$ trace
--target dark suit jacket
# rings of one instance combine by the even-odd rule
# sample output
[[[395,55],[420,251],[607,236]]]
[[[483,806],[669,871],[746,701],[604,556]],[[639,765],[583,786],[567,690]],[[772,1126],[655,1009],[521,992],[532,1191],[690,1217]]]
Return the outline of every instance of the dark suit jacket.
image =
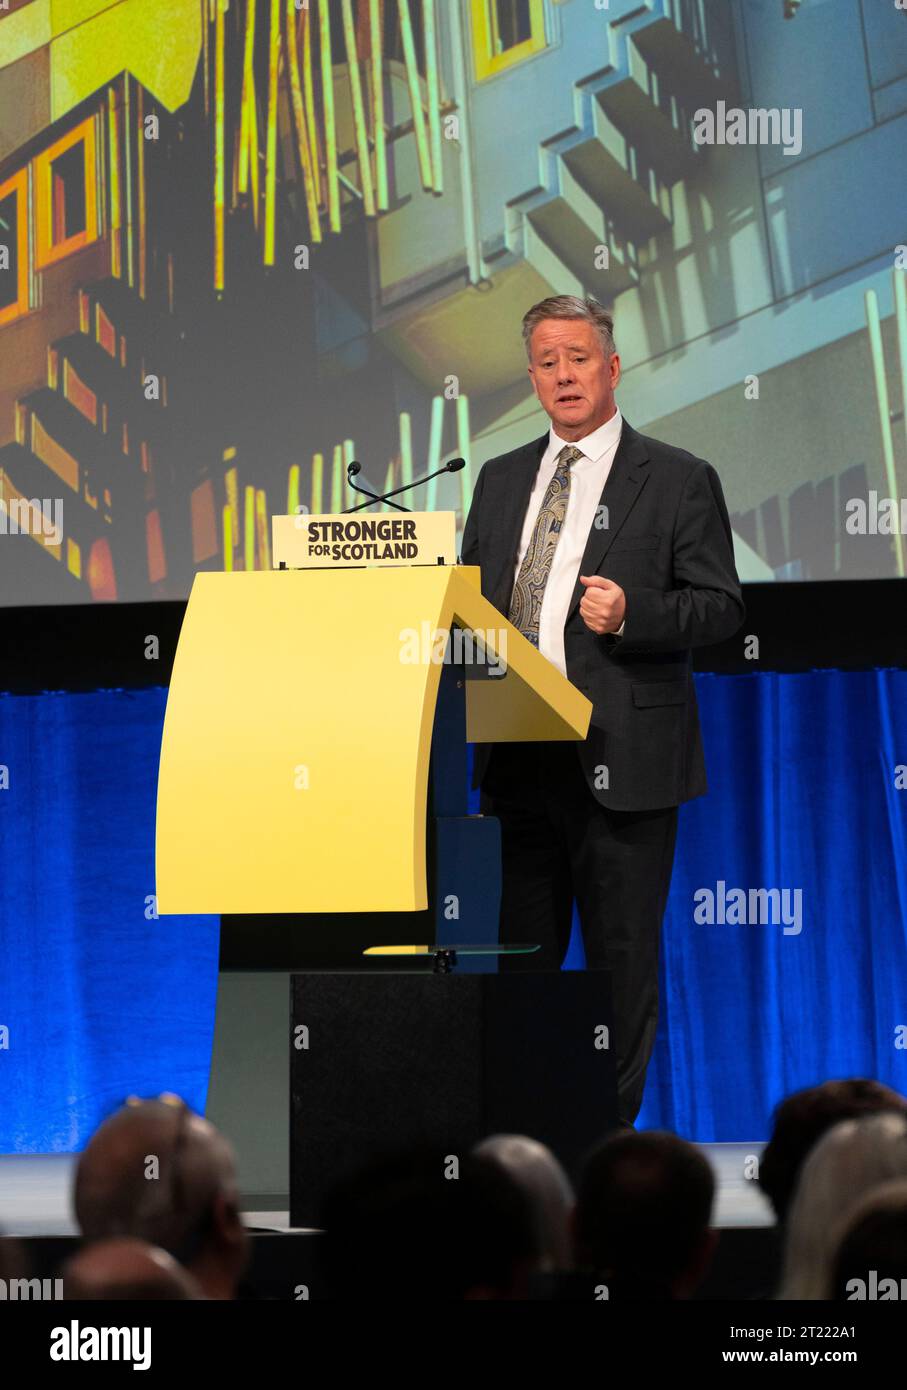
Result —
[[[731,528],[718,476],[708,463],[684,451],[638,433],[624,419],[621,437],[601,499],[607,510],[607,527],[591,527],[580,569],[583,575],[598,574],[619,584],[627,594],[624,636],[598,635],[587,628],[578,610],[584,587],[577,580],[564,631],[567,677],[594,703],[588,738],[576,746],[588,782],[599,802],[612,809],[634,811],[673,806],[704,793],[707,787],[691,661],[690,649],[727,639],[740,627],[745,615],[734,559]],[[548,435],[486,463],[479,474],[463,536],[462,563],[480,566],[483,593],[504,616],[508,613],[520,538],[531,491],[548,439]],[[474,786],[482,784],[492,745],[476,745]]]

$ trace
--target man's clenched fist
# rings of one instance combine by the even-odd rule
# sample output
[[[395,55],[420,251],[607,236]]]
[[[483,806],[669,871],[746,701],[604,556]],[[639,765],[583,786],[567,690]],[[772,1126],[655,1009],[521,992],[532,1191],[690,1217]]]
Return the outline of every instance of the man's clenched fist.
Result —
[[[587,576],[580,575],[580,581],[586,589],[580,603],[580,613],[588,628],[599,635],[616,632],[621,626],[624,620],[626,608],[625,593],[620,586],[612,581],[597,575]]]

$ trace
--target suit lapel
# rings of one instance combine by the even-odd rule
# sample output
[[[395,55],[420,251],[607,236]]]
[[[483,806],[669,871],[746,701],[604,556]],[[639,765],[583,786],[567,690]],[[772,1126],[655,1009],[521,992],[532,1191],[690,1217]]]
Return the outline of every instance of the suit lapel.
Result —
[[[497,532],[493,553],[501,558],[487,596],[498,610],[507,613],[513,588],[516,560],[525,517],[540,462],[549,442],[549,433],[528,444],[514,463],[515,476],[506,480],[506,490],[501,499]]]
[[[584,589],[579,580],[579,574],[588,575],[596,573],[603,562],[614,539],[640,494],[648,476],[648,454],[641,436],[624,419],[617,450],[598,505],[606,507],[607,527],[592,524],[585,547],[567,616],[568,620],[580,602]]]

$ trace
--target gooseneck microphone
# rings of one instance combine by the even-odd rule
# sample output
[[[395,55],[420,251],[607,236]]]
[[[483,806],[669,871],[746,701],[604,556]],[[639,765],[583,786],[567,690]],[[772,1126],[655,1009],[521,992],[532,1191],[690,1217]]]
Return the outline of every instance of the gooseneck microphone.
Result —
[[[388,502],[398,510],[405,512],[411,510],[392,501],[393,497],[425,483],[431,479],[445,473],[453,473],[461,470],[467,465],[464,457],[457,457],[450,460],[439,469],[383,494],[375,494],[356,485],[352,480],[361,470],[361,465],[356,461],[351,461],[347,468],[347,479],[352,489],[371,499],[354,507],[344,509],[345,514],[362,510],[376,502]]]
[[[408,512],[409,509],[387,498],[382,498],[365,488],[357,486],[352,479],[361,472],[361,464],[357,461],[351,461],[347,468],[347,480],[351,488],[362,495],[368,497],[374,501],[387,500],[392,507],[403,512]],[[351,511],[360,509],[358,508],[345,510]],[[369,502],[361,505],[368,506]]]

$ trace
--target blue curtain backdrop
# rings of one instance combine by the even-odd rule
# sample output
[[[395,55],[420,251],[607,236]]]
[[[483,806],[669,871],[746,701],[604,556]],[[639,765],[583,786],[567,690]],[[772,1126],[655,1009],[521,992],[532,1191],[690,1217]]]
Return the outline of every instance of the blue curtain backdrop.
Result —
[[[44,694],[33,697],[0,696],[0,765],[8,767],[9,789],[0,790],[0,1024],[9,1028],[8,1047],[0,1052],[0,1152],[67,1152],[83,1147],[95,1126],[131,1093],[149,1096],[172,1089],[197,1108],[205,1107],[217,985],[218,918],[201,917],[146,917],[146,898],[154,894],[154,821],[158,763],[166,690],[134,691],[109,690],[88,694]]]
[[[907,766],[907,671],[880,671],[697,677],[711,793],[682,809],[674,876],[663,936],[661,1023],[639,1126],[672,1128],[704,1142],[767,1138],[772,1108],[788,1092],[834,1077],[872,1076],[907,1094],[907,1051],[896,1030],[907,1025],[907,789],[897,790],[897,768]],[[802,888],[802,929],[798,935],[770,925],[697,925],[694,893],[721,880],[730,888]]]
[[[897,1028],[907,1022],[907,791],[896,787],[897,767],[907,763],[907,671],[825,672],[696,678],[712,793],[682,809],[673,885],[663,936],[661,1022],[640,1125],[665,1127],[701,1141],[765,1138],[772,1107],[788,1091],[834,1076],[873,1075],[907,1093],[907,1051],[897,1048]],[[129,1094],[174,1089],[199,1108],[205,1104],[217,982],[217,921],[213,918],[145,918],[145,897],[153,893],[154,800],[165,691],[0,697],[0,764],[9,767],[9,788],[0,793],[0,1023],[9,1027],[9,1045],[0,1051],[0,1152],[79,1149],[99,1120]],[[719,891],[802,889],[802,930],[785,933],[783,923],[738,925],[694,921],[699,890]],[[582,965],[581,943],[575,935],[567,966]]]

